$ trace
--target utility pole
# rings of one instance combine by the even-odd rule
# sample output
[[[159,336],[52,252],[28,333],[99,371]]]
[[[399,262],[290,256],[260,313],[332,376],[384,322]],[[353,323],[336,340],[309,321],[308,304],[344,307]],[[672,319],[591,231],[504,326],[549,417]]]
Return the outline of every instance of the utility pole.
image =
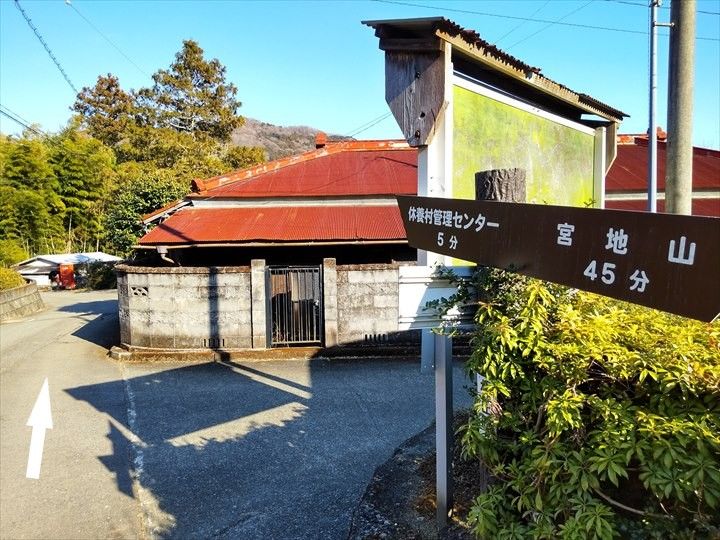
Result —
[[[656,110],[657,82],[657,27],[672,27],[673,23],[662,23],[657,21],[657,10],[662,4],[662,0],[650,0],[650,24],[649,33],[650,37],[649,68],[649,121],[648,136],[649,140],[648,147],[648,188],[647,211],[653,213],[657,212],[657,133]]]
[[[696,0],[672,0],[671,5],[671,27],[669,55],[668,108],[668,127],[666,175],[666,211],[670,213],[690,215],[692,211],[692,159],[693,155],[692,136],[693,97],[694,81],[694,59]]]
[[[657,212],[657,136],[656,113],[657,75],[657,9],[660,4],[660,0],[651,0],[650,5],[650,58],[649,75],[650,91],[649,100],[648,163],[648,188],[647,211],[653,213]]]

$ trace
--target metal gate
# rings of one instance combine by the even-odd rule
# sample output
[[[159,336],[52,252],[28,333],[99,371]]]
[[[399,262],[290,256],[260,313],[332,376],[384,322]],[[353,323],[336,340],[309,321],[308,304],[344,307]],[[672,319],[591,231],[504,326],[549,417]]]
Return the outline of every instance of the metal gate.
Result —
[[[310,345],[321,344],[323,332],[322,274],[320,265],[306,267],[267,267],[267,274],[269,297],[269,312],[272,330],[271,335],[271,346]]]

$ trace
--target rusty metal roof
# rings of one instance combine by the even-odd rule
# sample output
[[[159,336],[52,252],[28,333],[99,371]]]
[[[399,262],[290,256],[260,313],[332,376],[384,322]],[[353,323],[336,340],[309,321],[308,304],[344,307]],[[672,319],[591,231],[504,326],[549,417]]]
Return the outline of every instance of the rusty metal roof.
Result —
[[[301,206],[220,208],[206,207],[185,208],[171,216],[139,240],[140,246],[173,245],[278,243],[313,242],[404,241],[406,237],[399,210],[396,205],[355,205],[351,206]]]
[[[648,139],[644,137],[635,137],[631,144],[617,144],[617,156],[606,177],[606,192],[641,191],[647,189]],[[695,147],[693,151],[693,190],[708,189],[720,190],[720,151]],[[666,143],[658,141],[657,161],[658,165],[658,189],[665,189]],[[624,140],[621,134],[620,141]]]
[[[527,85],[582,109],[589,113],[596,114],[619,122],[629,115],[586,94],[577,92],[542,75],[541,69],[525,63],[500,49],[496,46],[482,39],[476,31],[464,28],[452,21],[442,17],[430,17],[428,18],[364,21],[363,23],[375,29],[377,37],[384,38],[411,39],[415,37],[427,38],[433,36],[450,43],[458,49],[466,53],[474,60],[492,67],[498,71],[508,74]]]
[[[205,180],[195,180],[193,186],[196,193],[191,198],[240,198],[351,196],[399,194],[415,194],[417,187],[417,152],[404,141],[345,141],[326,144],[314,150],[298,155],[269,162]]]

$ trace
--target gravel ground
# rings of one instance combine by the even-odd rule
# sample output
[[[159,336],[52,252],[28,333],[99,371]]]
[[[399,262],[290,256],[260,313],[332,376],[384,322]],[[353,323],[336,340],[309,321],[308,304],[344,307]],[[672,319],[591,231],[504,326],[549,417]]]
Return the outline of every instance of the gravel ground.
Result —
[[[449,527],[439,532],[435,520],[435,447],[434,424],[403,443],[389,460],[377,468],[354,514],[349,536],[351,540],[401,539],[412,540],[446,539],[451,540],[469,540],[474,538],[465,520],[473,499],[477,494],[477,484],[483,473],[479,463],[461,460],[459,453],[459,444],[455,444],[453,475],[455,486],[454,516]],[[462,420],[458,417],[456,424]]]

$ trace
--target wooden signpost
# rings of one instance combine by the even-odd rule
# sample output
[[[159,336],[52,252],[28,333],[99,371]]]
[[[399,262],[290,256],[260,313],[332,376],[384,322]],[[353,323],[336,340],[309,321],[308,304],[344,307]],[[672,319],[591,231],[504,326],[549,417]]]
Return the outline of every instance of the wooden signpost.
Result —
[[[716,218],[513,203],[418,197],[397,197],[410,245],[479,264],[499,268],[704,321],[713,321],[720,312],[720,219]]]
[[[409,244],[414,247],[487,266],[495,267],[704,321],[713,321],[720,312],[720,219],[716,218],[591,209],[518,203],[401,196],[397,197]],[[452,507],[452,376],[451,337],[435,334],[436,410],[436,427],[437,521],[440,528],[446,527]]]

